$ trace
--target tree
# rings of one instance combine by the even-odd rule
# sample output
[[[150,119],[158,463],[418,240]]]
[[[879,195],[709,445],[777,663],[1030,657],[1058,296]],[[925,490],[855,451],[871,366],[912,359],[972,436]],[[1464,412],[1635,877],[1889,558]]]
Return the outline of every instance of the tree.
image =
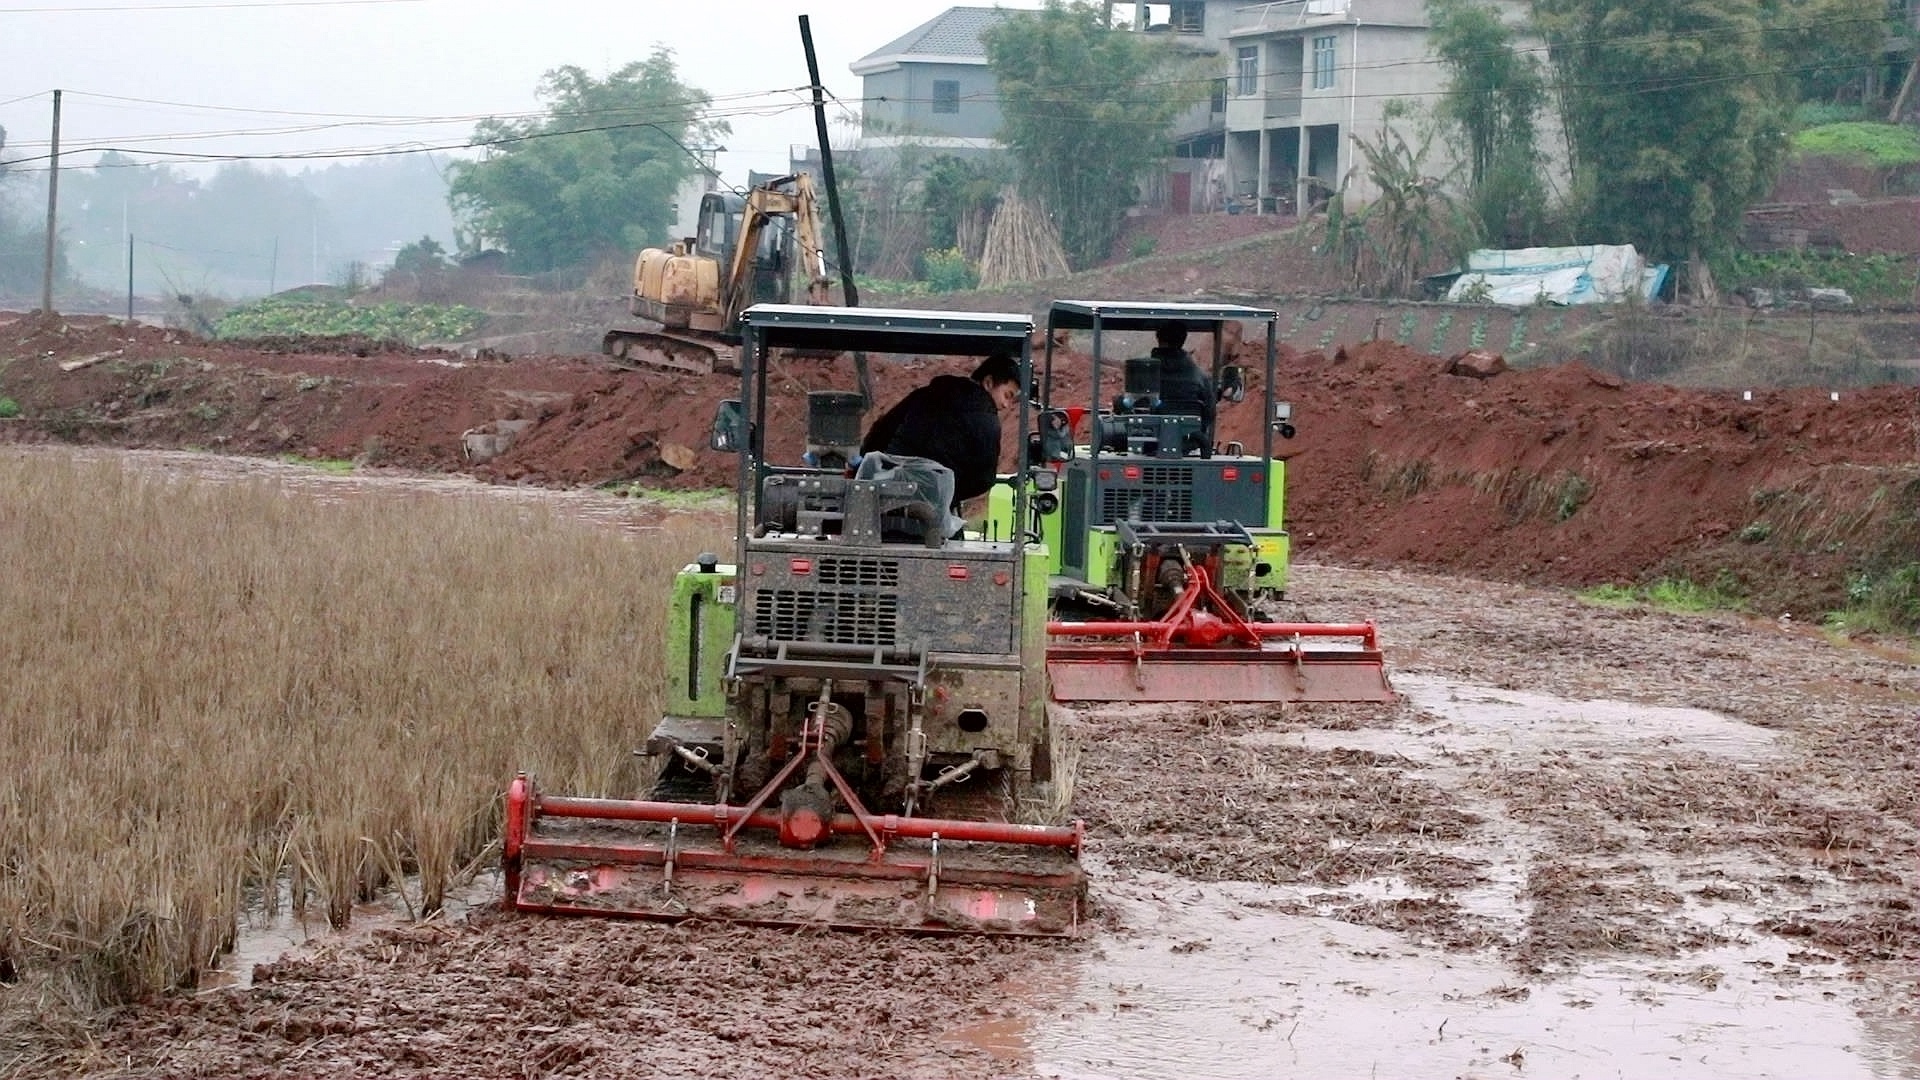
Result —
[[[928,219],[927,240],[930,250],[958,249],[970,260],[979,261],[999,192],[1012,179],[992,161],[966,160],[950,155],[940,155],[928,166],[922,185],[921,200]]]
[[[1687,261],[1692,292],[1706,302],[1715,297],[1707,260],[1732,250],[1740,234],[1746,209],[1769,190],[1787,151],[1788,115],[1795,96],[1790,75],[1811,49],[1821,48],[1829,30],[1805,18],[1822,0],[1533,0],[1534,24],[1547,41],[1571,155],[1573,218],[1590,242],[1632,243],[1654,260]]]
[[[542,116],[517,120],[490,119],[477,126],[473,144],[485,147],[484,157],[452,166],[451,203],[467,235],[504,246],[513,268],[529,273],[586,265],[606,254],[626,255],[669,237],[676,191],[700,164],[690,149],[728,132],[727,124],[698,119],[710,100],[705,93],[680,81],[668,48],[658,46],[646,61],[632,62],[599,81],[573,65],[546,72],[538,92],[546,110]]]
[[[429,276],[446,270],[449,265],[444,248],[431,235],[423,235],[420,239],[401,248],[396,254],[391,269],[393,274],[408,274],[418,276]]]
[[[1522,246],[1536,241],[1544,227],[1547,205],[1534,119],[1547,101],[1545,80],[1537,59],[1513,49],[1514,34],[1501,18],[1501,9],[1486,0],[1428,0],[1432,47],[1448,71],[1447,91],[1436,109],[1441,121],[1458,129],[1464,140],[1471,204],[1486,229],[1487,240],[1497,246]]]
[[[1021,189],[1057,221],[1064,248],[1077,268],[1095,263],[1108,256],[1126,207],[1134,201],[1137,177],[1170,152],[1169,126],[1189,107],[1205,100],[1213,83],[1165,37],[1108,28],[1100,4],[1050,0],[1043,10],[1014,12],[982,35],[997,86],[1003,120],[1000,135],[1022,167]]]
[[[1346,184],[1330,198],[1316,248],[1340,270],[1349,288],[1364,295],[1410,298],[1419,296],[1422,276],[1458,263],[1471,245],[1471,215],[1445,191],[1450,177],[1430,177],[1425,166],[1431,143],[1409,144],[1398,121],[1406,115],[1405,103],[1394,101],[1385,108],[1382,126],[1372,141],[1356,134],[1351,139],[1365,162],[1368,179],[1380,195],[1365,206],[1348,211]]]
[[[1890,39],[1899,37],[1907,27],[1888,0],[1771,0],[1765,6],[1769,25],[1781,27],[1767,38],[1781,68],[1790,70],[1796,98],[1811,102],[1872,104],[1877,100],[1881,55]]]

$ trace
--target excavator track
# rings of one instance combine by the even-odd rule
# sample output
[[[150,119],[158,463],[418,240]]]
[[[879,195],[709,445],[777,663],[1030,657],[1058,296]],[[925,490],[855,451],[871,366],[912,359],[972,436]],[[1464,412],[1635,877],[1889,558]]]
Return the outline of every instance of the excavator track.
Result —
[[[740,370],[737,347],[690,337],[685,337],[665,331],[614,329],[606,332],[602,341],[602,352],[612,358],[613,366],[622,370],[670,370],[704,375],[711,374],[738,375]]]

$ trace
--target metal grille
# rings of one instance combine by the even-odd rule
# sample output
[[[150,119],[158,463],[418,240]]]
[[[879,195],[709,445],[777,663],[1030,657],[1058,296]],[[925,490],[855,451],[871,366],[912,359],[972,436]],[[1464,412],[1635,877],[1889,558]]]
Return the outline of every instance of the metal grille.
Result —
[[[817,580],[823,585],[856,588],[897,588],[899,581],[899,563],[894,560],[872,558],[822,557],[818,561]]]
[[[774,640],[826,642],[844,644],[890,646],[896,644],[898,621],[898,599],[895,595],[822,590],[768,589],[754,593],[754,632]]]
[[[1192,489],[1190,473],[1186,469],[1166,466],[1143,466],[1139,486],[1110,487],[1100,490],[1099,524],[1110,524],[1120,520],[1160,522],[1189,522],[1192,517]]]

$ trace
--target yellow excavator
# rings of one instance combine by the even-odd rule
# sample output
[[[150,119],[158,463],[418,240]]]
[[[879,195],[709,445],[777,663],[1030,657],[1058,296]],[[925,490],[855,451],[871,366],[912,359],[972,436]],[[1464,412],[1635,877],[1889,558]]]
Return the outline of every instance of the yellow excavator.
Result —
[[[702,197],[696,236],[674,242],[669,249],[647,248],[636,259],[630,305],[632,315],[658,325],[659,329],[614,328],[605,333],[601,349],[623,367],[662,367],[699,373],[738,372],[739,316],[755,303],[791,303],[795,276],[805,275],[807,304],[830,305],[833,282],[829,275],[818,201],[811,176],[800,173],[770,180],[743,194],[711,191]]]

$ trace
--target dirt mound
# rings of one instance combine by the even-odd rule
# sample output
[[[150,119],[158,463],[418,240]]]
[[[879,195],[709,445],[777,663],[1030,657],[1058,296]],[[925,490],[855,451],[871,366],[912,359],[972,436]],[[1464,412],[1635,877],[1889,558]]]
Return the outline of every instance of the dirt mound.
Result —
[[[1297,548],[1311,555],[1362,564],[1399,564],[1567,584],[1636,581],[1667,573],[1724,574],[1768,608],[1806,613],[1839,606],[1849,567],[1920,546],[1920,388],[1883,387],[1854,391],[1702,391],[1623,381],[1576,364],[1476,376],[1447,374],[1452,361],[1384,341],[1324,352],[1281,348],[1275,374],[1282,396],[1293,403],[1299,436],[1277,446],[1288,462],[1288,518]],[[559,486],[627,482],[666,488],[731,488],[737,459],[705,449],[714,403],[738,394],[737,378],[612,371],[596,357],[485,358],[362,342],[305,353],[247,347],[99,320],[0,316],[0,394],[20,404],[21,418],[0,423],[0,439],[219,449],[472,473],[495,481]],[[820,360],[779,359],[769,391],[772,446],[800,441],[808,389],[847,388],[851,374]],[[875,363],[875,393],[884,406],[940,369],[934,363]],[[527,421],[503,454],[476,461],[462,435],[503,420]],[[1070,348],[1056,357],[1055,400],[1086,401],[1085,359]],[[1223,409],[1220,438],[1259,446],[1262,418],[1251,403]],[[1241,344],[1237,357],[1251,372],[1249,402],[1257,399],[1265,362],[1258,343]]]

